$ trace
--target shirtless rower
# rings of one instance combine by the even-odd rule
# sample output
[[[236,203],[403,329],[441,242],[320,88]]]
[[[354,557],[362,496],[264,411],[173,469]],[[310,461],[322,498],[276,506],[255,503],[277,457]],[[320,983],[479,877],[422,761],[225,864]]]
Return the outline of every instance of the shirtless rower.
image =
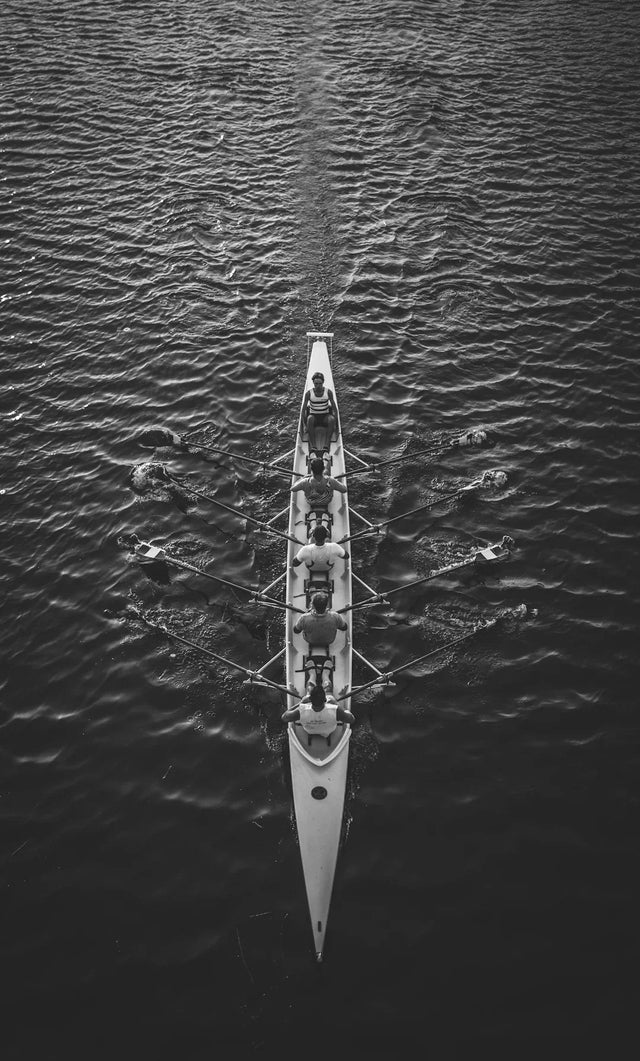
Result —
[[[310,452],[315,451],[318,456],[322,456],[323,449],[329,449],[332,436],[336,426],[338,417],[337,408],[332,391],[324,386],[324,373],[316,372],[312,378],[313,387],[305,395],[302,411],[302,420],[308,434]],[[319,428],[325,429],[324,448],[319,445],[317,434]]]

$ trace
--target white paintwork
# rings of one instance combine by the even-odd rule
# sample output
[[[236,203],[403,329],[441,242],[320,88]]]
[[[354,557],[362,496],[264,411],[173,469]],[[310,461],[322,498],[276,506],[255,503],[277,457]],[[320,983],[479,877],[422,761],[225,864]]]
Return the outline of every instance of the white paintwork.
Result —
[[[290,723],[288,728],[294,808],[306,890],[317,958],[321,961],[341,832],[351,726],[340,724],[330,739],[315,735],[310,739],[299,723]],[[286,665],[287,685],[304,694],[305,679],[302,669],[308,646],[302,635],[292,633],[298,615],[288,612],[286,623]],[[351,686],[351,611],[344,615],[349,627],[346,632],[339,632],[330,650],[335,659],[334,695]],[[329,353],[325,339],[315,338],[309,358],[303,397],[312,386],[311,377],[317,371],[324,373],[325,383],[336,398]],[[337,560],[331,572],[334,587],[330,606],[336,611],[351,602],[351,561]],[[286,600],[300,607],[305,607],[304,583],[309,573],[305,565],[292,569],[291,562],[298,547],[289,542]],[[335,491],[328,510],[334,520],[331,540],[336,541],[349,534],[349,517],[347,495]],[[292,494],[288,532],[304,543],[306,539],[305,514],[310,510],[302,490]],[[332,463],[329,475],[337,476],[345,471],[345,457],[339,419],[330,448]],[[298,430],[293,461],[293,481],[307,474],[308,443]],[[319,786],[328,793],[324,799],[315,799],[310,793]],[[300,699],[289,695],[288,707],[297,706]],[[339,702],[348,709],[351,702],[347,699]]]

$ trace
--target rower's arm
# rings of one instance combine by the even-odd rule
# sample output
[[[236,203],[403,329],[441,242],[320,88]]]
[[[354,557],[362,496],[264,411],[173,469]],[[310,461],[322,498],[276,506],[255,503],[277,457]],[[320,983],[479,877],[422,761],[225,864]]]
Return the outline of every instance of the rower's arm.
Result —
[[[301,415],[303,424],[305,424],[308,416],[308,411],[310,399],[310,391],[307,391],[304,398],[303,403]]]
[[[299,707],[295,707],[286,710],[281,716],[281,720],[286,722],[297,721],[300,715]]]
[[[298,552],[292,561],[292,566],[297,567],[302,565],[304,561],[304,557],[301,556],[305,547],[303,546]]]
[[[337,420],[338,412],[335,400],[332,391],[329,389],[327,389],[327,396],[331,407],[331,411],[334,416]]]
[[[339,706],[337,710],[337,720],[352,724],[355,722],[355,717],[352,712],[345,708]]]
[[[304,486],[307,481],[307,477],[305,477],[292,484],[290,491],[292,493],[304,488]]]
[[[328,476],[327,479],[332,488],[342,493],[347,493],[347,485],[333,478]]]

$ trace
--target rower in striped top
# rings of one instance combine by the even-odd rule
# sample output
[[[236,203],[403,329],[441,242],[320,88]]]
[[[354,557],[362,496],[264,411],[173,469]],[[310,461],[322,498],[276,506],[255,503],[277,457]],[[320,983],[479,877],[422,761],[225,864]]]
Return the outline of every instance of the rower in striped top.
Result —
[[[329,449],[332,436],[337,423],[337,409],[333,394],[329,388],[325,387],[324,376],[322,372],[316,372],[312,377],[312,389],[306,392],[303,403],[302,412],[303,424],[306,428],[309,442],[309,451],[315,451],[320,458],[325,448]],[[319,429],[323,430],[323,435],[319,435]]]

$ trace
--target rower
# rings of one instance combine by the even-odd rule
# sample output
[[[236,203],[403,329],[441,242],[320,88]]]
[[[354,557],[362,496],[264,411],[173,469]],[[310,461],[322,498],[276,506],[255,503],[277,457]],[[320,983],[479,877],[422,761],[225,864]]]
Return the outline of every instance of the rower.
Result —
[[[331,390],[325,387],[323,372],[316,372],[312,377],[312,389],[306,392],[302,409],[302,422],[307,431],[310,452],[315,451],[318,456],[322,456],[323,449],[329,449],[331,440],[338,418],[336,404]],[[319,445],[318,429],[324,429],[324,445]]]
[[[301,547],[292,562],[293,567],[298,567],[304,562],[312,573],[327,572],[333,567],[336,559],[349,560],[348,554],[341,545],[327,540],[329,532],[323,524],[317,524],[312,531],[312,541],[308,544]]]
[[[313,646],[328,646],[332,644],[338,631],[346,631],[348,627],[344,618],[336,612],[327,609],[328,597],[326,593],[318,592],[312,596],[310,609],[299,618],[293,628],[293,633],[302,633],[306,641]]]
[[[303,698],[297,706],[290,708],[281,715],[283,721],[288,722],[300,721],[302,727],[309,736],[317,735],[328,737],[335,731],[339,722],[353,724],[355,720],[354,715],[347,709],[339,705],[333,694],[326,692],[321,686],[314,686]]]
[[[325,474],[325,464],[321,458],[314,458],[310,463],[311,475],[302,478],[293,483],[290,489],[291,494],[302,489],[312,512],[321,514],[326,513],[335,489],[342,493],[347,493],[347,485]]]
[[[330,659],[329,647],[335,639],[338,631],[346,631],[349,627],[344,618],[336,612],[328,610],[329,597],[325,592],[317,592],[312,596],[310,609],[299,618],[293,628],[293,633],[303,633],[304,638],[309,644],[309,654],[304,666],[307,681],[310,681],[310,671],[315,670],[316,674],[320,671],[321,682],[324,677],[322,673]]]

